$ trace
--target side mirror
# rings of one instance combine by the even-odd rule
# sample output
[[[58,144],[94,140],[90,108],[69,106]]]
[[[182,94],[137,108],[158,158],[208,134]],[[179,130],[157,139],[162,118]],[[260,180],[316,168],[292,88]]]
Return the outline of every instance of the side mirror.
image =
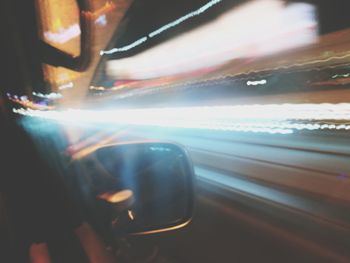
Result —
[[[79,192],[84,196],[80,197],[85,201],[86,212],[90,217],[92,224],[103,232],[110,232],[114,235],[135,234],[146,234],[171,230],[179,228],[188,224],[192,218],[194,197],[194,174],[192,164],[188,155],[184,149],[177,145],[169,143],[151,142],[138,143],[110,145],[99,148],[81,160],[81,165],[87,167],[90,177],[81,176],[78,186],[84,189]]]
[[[91,47],[92,43],[91,36],[92,32],[91,27],[91,20],[87,14],[89,10],[89,1],[85,0],[72,0],[67,2],[58,10],[53,9],[59,4],[52,1],[45,2],[37,1],[37,6],[39,13],[40,28],[47,27],[55,31],[41,32],[42,38],[39,42],[39,46],[42,62],[55,66],[62,66],[77,71],[85,71],[91,63]],[[79,50],[78,54],[70,54],[69,50],[75,50],[77,45]],[[56,28],[58,24],[63,23],[68,24],[66,28],[62,27]],[[67,10],[71,13],[66,14]],[[73,41],[77,39],[78,43]]]

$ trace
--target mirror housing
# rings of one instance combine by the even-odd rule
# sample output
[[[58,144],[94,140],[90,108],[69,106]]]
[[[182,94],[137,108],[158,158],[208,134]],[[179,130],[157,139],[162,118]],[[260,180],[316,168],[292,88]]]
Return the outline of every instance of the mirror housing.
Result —
[[[82,72],[86,70],[89,66],[91,62],[92,34],[91,24],[91,20],[87,14],[90,9],[88,0],[75,0],[77,3],[79,11],[80,40],[80,54],[77,56],[73,56],[49,44],[42,40],[39,40],[39,48],[41,55],[41,59],[44,63],[49,64],[56,67],[61,66],[75,71]]]
[[[186,151],[180,146],[172,143],[152,142],[118,144],[103,146],[77,161],[88,174],[83,172],[77,173],[78,180],[75,184],[76,195],[80,202],[87,219],[102,235],[113,236],[148,234],[178,229],[188,224],[192,219],[194,200],[194,173],[191,161]]]

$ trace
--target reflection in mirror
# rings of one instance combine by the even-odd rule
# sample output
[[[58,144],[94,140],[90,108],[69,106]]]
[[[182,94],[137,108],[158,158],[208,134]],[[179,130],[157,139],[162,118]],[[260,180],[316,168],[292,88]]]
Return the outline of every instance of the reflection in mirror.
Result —
[[[155,232],[168,230],[182,226],[188,223],[191,217],[193,201],[193,169],[186,153],[183,149],[176,145],[165,143],[135,143],[137,144],[113,145],[100,148],[84,159],[88,165],[90,186],[88,191],[81,191],[84,195],[88,192],[91,197],[87,206],[98,227],[115,234]]]

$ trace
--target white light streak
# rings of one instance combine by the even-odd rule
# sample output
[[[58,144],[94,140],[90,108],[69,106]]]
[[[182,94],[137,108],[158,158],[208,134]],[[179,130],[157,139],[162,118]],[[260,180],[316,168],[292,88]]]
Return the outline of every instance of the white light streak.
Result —
[[[46,99],[49,99],[54,100],[59,99],[63,97],[63,95],[59,93],[52,93],[54,92],[47,94],[32,92],[32,93],[34,96]]]
[[[100,51],[100,54],[101,56],[105,54],[114,54],[112,53],[127,51],[147,41],[147,37],[144,37],[130,44],[120,48],[114,48],[110,50],[104,51]]]
[[[247,84],[248,86],[253,85],[254,86],[259,85],[263,85],[267,83],[267,82],[264,78],[263,80],[257,81],[247,81]]]
[[[59,86],[58,87],[59,90],[69,89],[74,87],[74,86],[73,82],[69,82],[64,84],[63,84]]]
[[[350,75],[350,73],[345,73],[347,74],[337,74],[332,76],[333,79],[342,77],[345,78],[349,77]]]
[[[55,43],[63,44],[74,38],[79,36],[81,33],[80,27],[79,24],[74,24],[67,28],[62,28],[58,31],[60,32],[52,32],[50,31],[44,32],[44,38]]]
[[[222,106],[193,107],[171,108],[158,108],[115,110],[87,110],[73,109],[58,111],[44,111],[25,109],[14,109],[13,111],[18,114],[76,124],[95,124],[150,126],[159,127],[189,129],[222,130],[227,131],[250,132],[258,132],[274,134],[289,134],[295,131],[306,130],[350,130],[350,103],[342,103],[340,104],[282,104],[260,105]]]
[[[198,9],[187,14],[172,22],[167,24],[152,32],[148,34],[148,37],[151,38],[185,21],[195,16],[197,16],[201,14],[213,6],[222,1],[223,0],[211,0],[211,1],[204,5]],[[108,54],[112,54],[118,52],[123,52],[142,44],[146,41],[147,41],[147,37],[146,36],[126,46],[119,48],[114,48],[110,50],[106,51],[100,51],[100,55]]]
[[[212,0],[198,9],[189,13],[186,15],[181,17],[170,23],[169,23],[154,31],[149,34],[149,38],[150,36],[151,38],[179,24],[195,16],[197,16],[201,14],[213,6],[221,2],[223,0]]]

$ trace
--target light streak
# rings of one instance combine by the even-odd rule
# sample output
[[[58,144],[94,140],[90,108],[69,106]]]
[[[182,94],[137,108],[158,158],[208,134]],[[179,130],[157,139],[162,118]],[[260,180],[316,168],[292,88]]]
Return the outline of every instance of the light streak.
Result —
[[[171,151],[171,149],[166,147],[158,147],[154,146],[149,148],[151,149],[149,150],[153,151],[157,151],[164,152],[164,151],[169,152]]]
[[[37,97],[47,99],[54,100],[59,99],[63,97],[63,95],[59,93],[54,93],[54,92],[47,94],[32,92],[32,96],[33,95]]]
[[[124,46],[120,48],[114,48],[110,50],[104,51],[100,51],[100,55],[107,54],[112,54],[118,52],[127,51],[147,41],[147,37],[143,37],[128,45]]]
[[[74,87],[74,86],[73,82],[69,82],[64,84],[63,84],[59,86],[58,87],[59,90],[69,89]]]
[[[134,220],[134,215],[132,211],[133,210],[128,210],[128,215],[131,220]]]
[[[179,18],[172,22],[167,24],[152,32],[148,34],[148,37],[151,38],[185,21],[195,16],[197,16],[201,14],[213,6],[217,4],[223,0],[212,0],[198,9],[187,14]],[[106,51],[100,51],[100,55],[107,54],[112,54],[117,52],[121,52],[129,50],[143,43],[148,39],[147,36],[144,37],[126,46],[119,48],[114,48],[110,50]]]
[[[198,9],[189,13],[170,23],[169,23],[154,31],[149,34],[149,38],[150,36],[151,38],[179,24],[195,16],[197,16],[201,14],[213,6],[221,2],[223,0],[212,0]]]
[[[52,110],[55,108],[52,106],[46,105],[46,103],[37,103],[33,101],[29,100],[27,96],[22,96],[18,97],[17,95],[12,95],[8,93],[7,95],[8,99],[24,107],[31,109],[40,111],[41,110]]]
[[[89,89],[91,90],[104,91],[109,89],[102,86],[90,86]]]
[[[62,122],[77,124],[81,124],[86,123],[98,125],[122,125],[147,126],[171,128],[190,129],[221,130],[225,131],[248,132],[255,132],[275,134],[290,134],[296,131],[307,130],[337,130],[350,131],[350,103],[330,104],[280,104],[258,105],[216,106],[194,107],[166,108],[129,109],[107,110],[87,110],[73,109],[58,111],[42,111],[26,109],[13,109],[14,112],[19,114]]]
[[[336,74],[332,76],[333,79],[338,78],[346,78],[350,76],[350,73],[346,73],[348,74]]]
[[[323,59],[321,55],[313,60],[309,60],[305,59],[305,61],[286,65],[285,66],[269,67],[264,68],[257,70],[251,70],[244,73],[247,74],[251,74],[258,73],[262,71],[273,71],[282,70],[300,67],[309,66],[330,62],[337,63],[337,61],[339,61],[350,58],[350,52],[348,52],[342,55],[335,56],[324,58]],[[235,74],[229,74],[226,76],[232,77],[236,76],[235,75]]]
[[[267,83],[267,82],[264,78],[263,80],[257,81],[247,81],[247,85],[249,86],[252,85],[256,86],[257,85],[263,85]]]
[[[59,32],[52,32],[50,31],[44,32],[44,38],[55,43],[63,44],[74,38],[79,36],[81,33],[80,27],[79,24],[75,24],[70,26],[67,28],[61,28],[60,27]]]

